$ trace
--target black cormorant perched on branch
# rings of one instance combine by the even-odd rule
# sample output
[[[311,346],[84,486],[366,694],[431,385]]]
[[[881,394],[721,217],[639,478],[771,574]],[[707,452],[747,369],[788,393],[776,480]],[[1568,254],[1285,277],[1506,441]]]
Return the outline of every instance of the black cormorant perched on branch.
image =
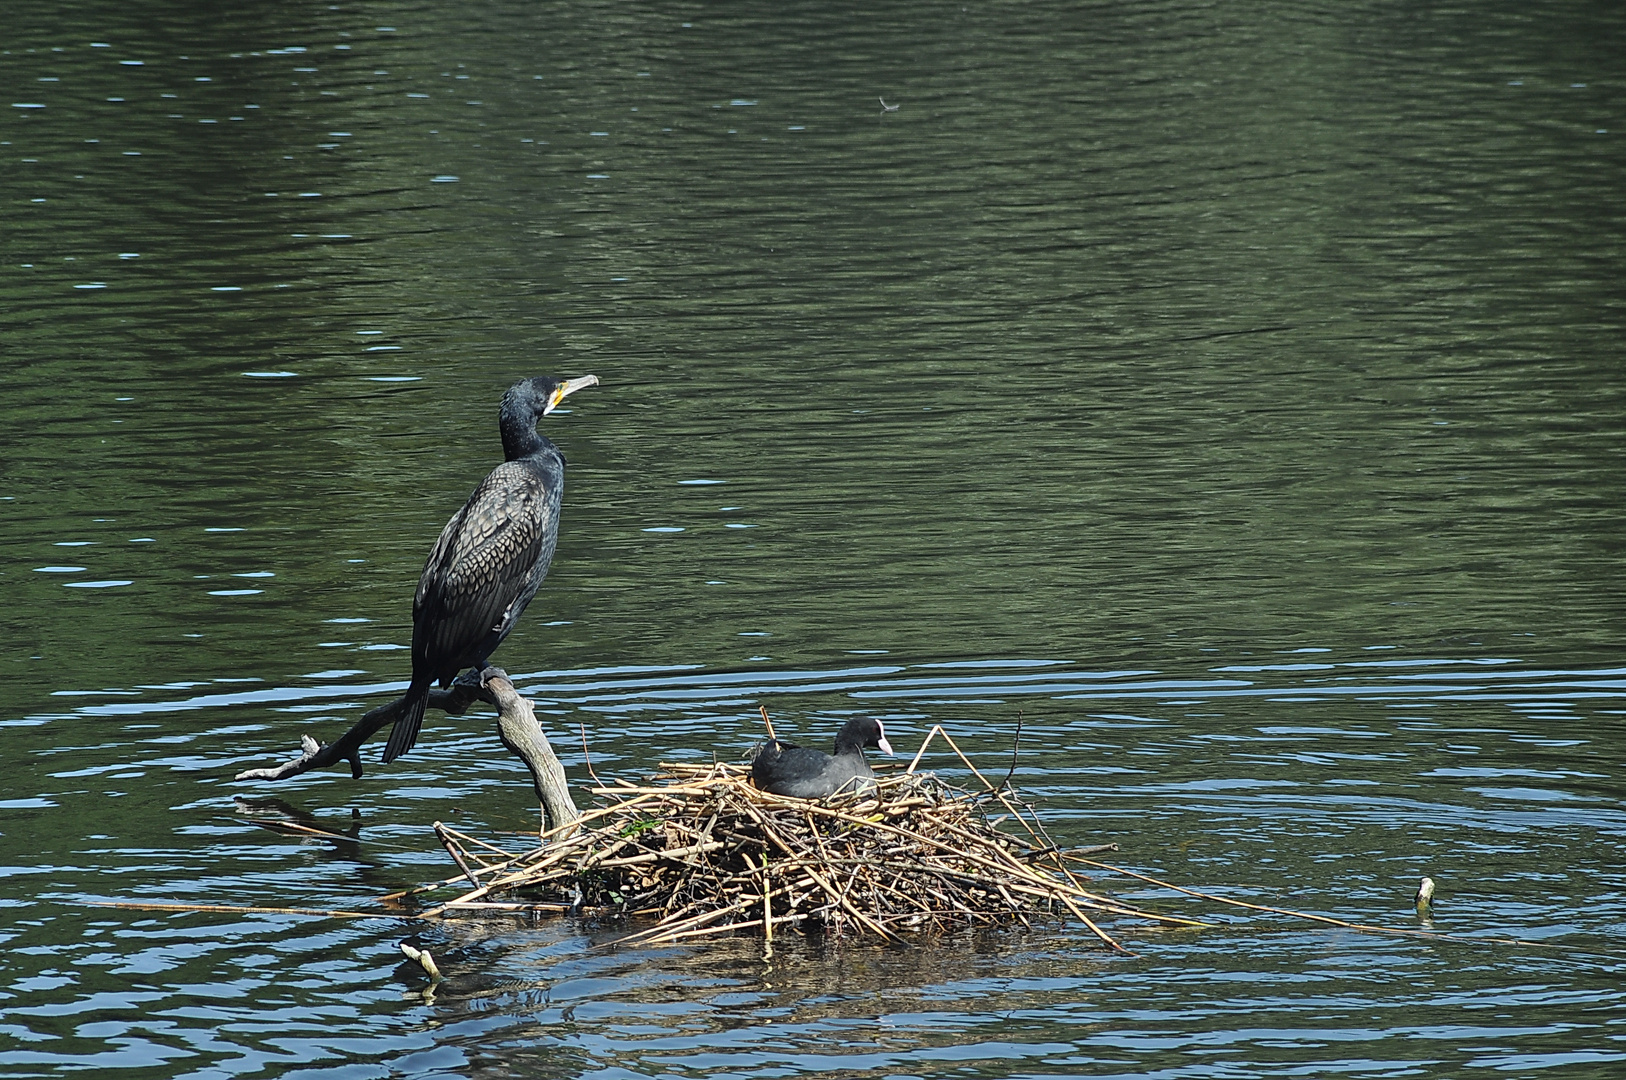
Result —
[[[536,432],[537,419],[551,412],[567,395],[600,381],[590,375],[557,383],[545,376],[519,381],[506,392],[501,405],[500,426],[506,460],[490,473],[443,529],[426,562],[413,604],[412,677],[403,714],[395,721],[382,758],[386,764],[413,748],[420,728],[429,691],[435,682],[446,688],[464,668],[484,669],[488,658],[512,630],[547,574],[556,543],[565,461],[555,444]]]

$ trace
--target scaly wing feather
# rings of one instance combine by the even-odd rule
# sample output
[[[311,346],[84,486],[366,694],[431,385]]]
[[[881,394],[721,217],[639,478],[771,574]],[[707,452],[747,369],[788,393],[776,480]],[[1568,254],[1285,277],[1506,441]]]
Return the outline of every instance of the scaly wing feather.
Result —
[[[464,508],[446,526],[431,553],[414,602],[414,668],[423,660],[439,678],[474,660],[471,654],[493,632],[504,636],[512,626],[515,601],[528,600],[539,577],[537,563],[551,545],[546,544],[554,508],[542,472],[530,463],[519,461],[500,464],[473,493]]]

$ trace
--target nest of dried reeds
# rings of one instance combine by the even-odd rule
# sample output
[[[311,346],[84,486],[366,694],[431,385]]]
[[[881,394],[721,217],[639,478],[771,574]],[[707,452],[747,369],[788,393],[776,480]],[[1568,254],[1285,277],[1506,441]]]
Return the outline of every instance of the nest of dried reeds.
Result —
[[[717,764],[705,766],[669,765],[647,785],[616,784],[592,789],[612,803],[584,815],[573,834],[505,860],[440,826],[440,837],[476,888],[428,914],[466,910],[563,911],[640,925],[626,941],[672,942],[752,928],[762,933],[770,951],[774,935],[787,927],[884,940],[970,928],[1032,927],[1036,919],[1076,918],[1114,949],[1119,947],[1085,912],[1188,922],[1140,911],[1086,891],[1032,815],[999,789],[974,795],[953,791],[928,775],[908,772],[881,778],[866,792],[817,801],[782,797],[755,788],[744,766]]]

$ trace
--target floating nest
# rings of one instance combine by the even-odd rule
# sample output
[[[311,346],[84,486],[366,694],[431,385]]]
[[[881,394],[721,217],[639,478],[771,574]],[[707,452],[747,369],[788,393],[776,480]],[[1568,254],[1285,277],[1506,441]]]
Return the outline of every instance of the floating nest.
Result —
[[[424,915],[469,911],[568,912],[636,927],[624,942],[668,943],[744,930],[760,932],[770,953],[774,935],[788,928],[884,941],[967,928],[1033,927],[1035,920],[1077,920],[1113,949],[1120,948],[1087,912],[1191,925],[1193,921],[1137,910],[1088,891],[1066,863],[1069,857],[1116,849],[1114,844],[1064,853],[1049,839],[1030,808],[1016,804],[1008,790],[993,788],[976,795],[953,791],[928,774],[908,772],[882,777],[864,792],[816,801],[779,796],[754,788],[744,765],[666,765],[646,786],[621,783],[591,789],[609,804],[585,814],[565,836],[515,856],[437,824],[436,831],[474,889]]]

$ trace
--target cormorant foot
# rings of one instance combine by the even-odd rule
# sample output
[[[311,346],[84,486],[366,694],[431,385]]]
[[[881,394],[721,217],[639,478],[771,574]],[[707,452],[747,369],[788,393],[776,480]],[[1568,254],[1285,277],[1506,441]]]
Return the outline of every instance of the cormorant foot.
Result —
[[[499,677],[506,680],[509,678],[505,670],[494,665],[486,667],[480,671],[478,675],[479,683],[482,688],[486,687],[490,679]]]
[[[480,674],[482,669],[471,667],[454,678],[451,686],[461,686],[483,688],[484,684]]]

